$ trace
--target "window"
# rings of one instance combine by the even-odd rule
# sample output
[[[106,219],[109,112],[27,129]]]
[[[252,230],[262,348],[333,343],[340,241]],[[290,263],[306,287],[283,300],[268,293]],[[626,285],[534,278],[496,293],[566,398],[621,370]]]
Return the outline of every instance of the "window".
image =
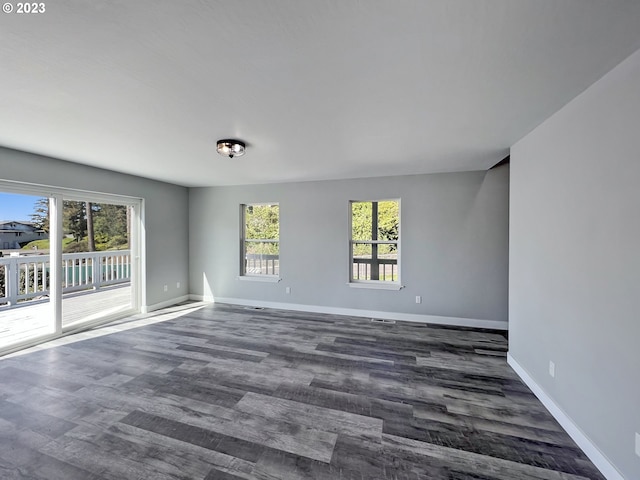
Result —
[[[279,277],[279,204],[248,204],[242,205],[241,260],[241,276],[268,276],[274,278]]]
[[[392,286],[399,286],[399,251],[400,229],[399,200],[384,200],[380,201],[351,201],[351,237],[350,244],[351,284],[375,284]]]

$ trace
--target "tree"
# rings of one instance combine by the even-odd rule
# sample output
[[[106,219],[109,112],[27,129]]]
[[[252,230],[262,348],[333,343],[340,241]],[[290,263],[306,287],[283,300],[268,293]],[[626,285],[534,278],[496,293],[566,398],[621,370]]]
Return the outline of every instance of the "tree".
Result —
[[[398,241],[399,219],[398,201],[378,201],[377,204],[377,240],[394,241]],[[352,205],[352,228],[354,240],[373,240],[372,224],[372,204],[375,202],[354,202]]]
[[[94,227],[96,240],[100,243],[106,244],[107,248],[121,247],[128,245],[129,220],[128,213],[130,208],[122,205],[104,204],[97,204],[98,209],[94,203]]]
[[[72,234],[78,243],[80,241],[86,236],[87,227],[86,214],[86,206],[85,202],[73,201],[64,200],[63,203],[63,228],[65,233]]]
[[[245,239],[262,240],[279,240],[279,205],[247,205],[245,212]],[[274,242],[245,242],[246,253],[257,254],[264,254],[277,255],[279,251],[278,243]]]
[[[399,237],[399,205],[397,201],[382,201],[378,203],[378,239],[388,241],[397,241]],[[388,245],[390,251],[393,251],[397,248],[393,245]]]
[[[49,217],[49,200],[46,196],[38,199],[34,205],[34,212],[30,216],[31,220],[38,229],[42,230],[48,234],[50,230]]]
[[[63,200],[63,230],[65,235],[72,235],[76,241],[65,246],[65,253],[127,248],[129,241],[129,207],[122,205],[105,204],[80,201]],[[30,215],[35,226],[49,233],[49,198],[40,198],[34,205],[34,212]]]
[[[279,205],[248,205],[245,217],[246,227],[246,238],[253,239],[279,239]]]
[[[96,250],[94,230],[93,215],[93,208],[91,202],[85,202],[86,221],[87,227],[88,247],[88,251],[92,252]]]

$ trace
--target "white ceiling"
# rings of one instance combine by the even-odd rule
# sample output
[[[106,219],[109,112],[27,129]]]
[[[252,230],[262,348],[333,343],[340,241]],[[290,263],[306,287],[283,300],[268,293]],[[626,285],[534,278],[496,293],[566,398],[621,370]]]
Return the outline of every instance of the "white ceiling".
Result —
[[[189,186],[261,183],[487,169],[507,155],[510,146],[638,48],[640,44],[640,0],[178,0],[49,0],[44,14],[0,14],[0,145]],[[230,160],[215,154],[216,139],[235,136],[249,143],[246,156]]]

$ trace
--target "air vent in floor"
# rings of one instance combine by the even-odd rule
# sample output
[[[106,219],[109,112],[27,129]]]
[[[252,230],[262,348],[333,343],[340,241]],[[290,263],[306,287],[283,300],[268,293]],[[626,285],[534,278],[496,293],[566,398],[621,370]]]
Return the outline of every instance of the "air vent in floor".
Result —
[[[394,324],[397,322],[395,320],[383,319],[377,319],[373,318],[372,317],[371,322],[375,323]]]

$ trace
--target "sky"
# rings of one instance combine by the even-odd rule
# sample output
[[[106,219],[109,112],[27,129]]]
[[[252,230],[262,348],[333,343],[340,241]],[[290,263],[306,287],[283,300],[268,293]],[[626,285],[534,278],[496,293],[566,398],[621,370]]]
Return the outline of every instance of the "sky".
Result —
[[[30,214],[33,213],[35,203],[41,197],[25,195],[2,193],[0,191],[0,220],[15,220],[30,221]]]

